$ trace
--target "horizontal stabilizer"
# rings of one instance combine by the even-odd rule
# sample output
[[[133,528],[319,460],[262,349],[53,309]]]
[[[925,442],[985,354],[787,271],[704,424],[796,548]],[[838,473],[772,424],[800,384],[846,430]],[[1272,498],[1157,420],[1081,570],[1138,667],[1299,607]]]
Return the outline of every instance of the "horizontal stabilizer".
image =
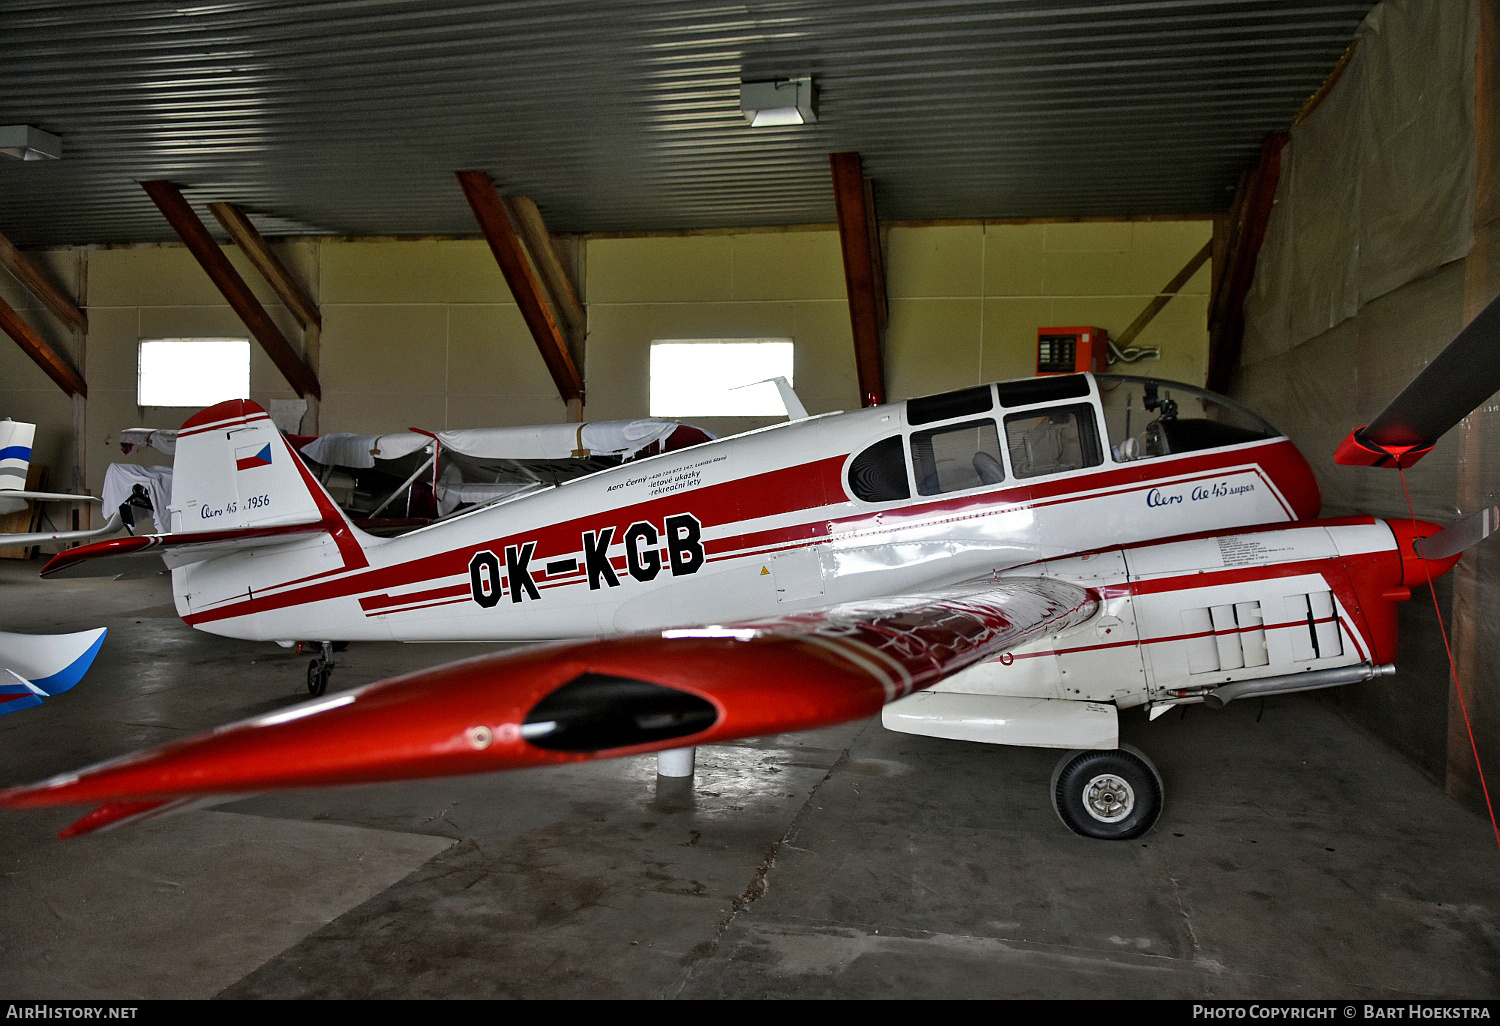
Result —
[[[24,677],[12,670],[6,669],[0,675],[0,715],[41,705],[46,694]]]
[[[310,523],[200,532],[147,535],[111,539],[58,553],[41,569],[42,578],[69,578],[92,577],[133,578],[155,575],[167,567],[182,566],[235,551],[279,544],[296,537],[329,529],[322,520]]]

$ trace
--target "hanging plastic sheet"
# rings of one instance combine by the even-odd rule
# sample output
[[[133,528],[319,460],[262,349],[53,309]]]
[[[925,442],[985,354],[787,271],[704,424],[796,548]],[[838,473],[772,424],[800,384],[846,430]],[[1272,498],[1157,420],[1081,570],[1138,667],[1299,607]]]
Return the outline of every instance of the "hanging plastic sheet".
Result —
[[[1291,350],[1355,315],[1363,305],[1466,254],[1473,242],[1475,56],[1478,25],[1478,0],[1387,0],[1373,10],[1359,28],[1357,48],[1347,70],[1318,108],[1294,129],[1282,157],[1282,176],[1246,309],[1245,365]]]

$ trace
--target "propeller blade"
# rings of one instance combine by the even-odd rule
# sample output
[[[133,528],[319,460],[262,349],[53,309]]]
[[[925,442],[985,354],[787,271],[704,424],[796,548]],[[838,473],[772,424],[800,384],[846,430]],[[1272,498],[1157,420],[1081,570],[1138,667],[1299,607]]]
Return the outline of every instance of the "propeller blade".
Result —
[[[1439,560],[1458,554],[1492,534],[1500,525],[1500,507],[1492,506],[1481,510],[1458,521],[1436,534],[1414,542],[1418,555],[1425,559]]]
[[[1411,465],[1436,443],[1438,439],[1500,388],[1500,297],[1496,297],[1368,426],[1355,430],[1340,446],[1334,461],[1348,465]]]

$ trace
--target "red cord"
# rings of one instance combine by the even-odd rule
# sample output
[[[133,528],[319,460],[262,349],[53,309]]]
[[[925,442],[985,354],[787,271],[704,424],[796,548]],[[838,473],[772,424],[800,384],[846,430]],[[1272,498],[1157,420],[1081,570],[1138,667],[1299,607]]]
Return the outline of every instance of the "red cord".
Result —
[[[1483,794],[1498,847],[1500,847],[1500,829],[1488,789],[1464,696],[1458,678],[1454,659],[1433,580],[1429,579],[1428,584],[1450,668],[1450,675],[1459,703],[1479,777]],[[1398,462],[1397,467],[1414,527],[1416,523],[1414,507],[1404,475],[1404,470]]]

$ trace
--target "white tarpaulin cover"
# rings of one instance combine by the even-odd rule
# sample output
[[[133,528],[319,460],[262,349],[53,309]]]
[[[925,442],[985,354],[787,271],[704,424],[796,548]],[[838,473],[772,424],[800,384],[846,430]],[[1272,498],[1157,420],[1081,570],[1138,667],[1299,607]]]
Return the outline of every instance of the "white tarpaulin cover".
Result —
[[[102,490],[102,508],[106,518],[131,496],[135,483],[145,487],[156,512],[153,518],[161,532],[169,529],[166,511],[171,501],[172,483],[172,468],[164,466],[142,466],[131,464],[112,463],[107,467]]]
[[[1467,254],[1471,247],[1475,164],[1474,96],[1478,9],[1476,0],[1387,0],[1376,7],[1359,27],[1356,50],[1346,72],[1318,107],[1294,129],[1282,154],[1281,179],[1245,312],[1246,330],[1242,361],[1246,365],[1286,352],[1355,315],[1366,303]]]
[[[445,450],[480,459],[567,459],[582,449],[593,455],[632,455],[671,435],[682,422],[655,418],[637,420],[450,430],[434,433]],[[362,469],[373,467],[375,459],[389,460],[406,456],[432,443],[431,437],[413,431],[380,435],[328,434],[302,447],[301,451],[320,463]]]
[[[168,455],[174,455],[177,431],[173,429],[129,428],[120,431],[118,441],[122,446],[146,446]]]
[[[417,451],[432,443],[431,437],[413,432],[399,432],[381,435],[363,435],[348,433],[332,433],[320,436],[300,449],[303,453],[322,464],[359,469],[373,468],[376,459],[389,460],[397,459]]]

